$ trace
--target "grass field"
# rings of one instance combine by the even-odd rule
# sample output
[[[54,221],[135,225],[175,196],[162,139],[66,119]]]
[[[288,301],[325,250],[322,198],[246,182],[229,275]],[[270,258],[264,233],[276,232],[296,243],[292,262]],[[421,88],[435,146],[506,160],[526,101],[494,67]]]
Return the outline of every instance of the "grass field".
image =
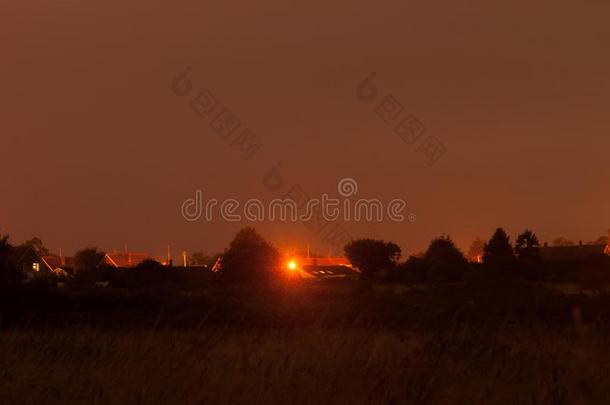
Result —
[[[604,404],[610,397],[610,335],[606,326],[604,297],[580,297],[576,303],[542,291],[512,288],[473,290],[457,287],[434,291],[408,291],[398,294],[384,289],[338,284],[299,287],[249,295],[240,289],[204,289],[177,293],[106,291],[97,294],[53,291],[44,301],[56,300],[42,308],[40,301],[23,300],[7,310],[7,300],[3,301],[4,326],[0,336],[0,404],[214,404],[218,403],[309,404]]]
[[[540,330],[502,329],[492,336],[482,336],[471,330],[450,331],[434,336],[425,334],[360,328],[350,329],[286,328],[242,331],[227,329],[117,331],[112,332],[89,329],[40,331],[14,330],[4,333],[0,339],[0,399],[3,404],[85,403],[108,404],[302,403],[307,404],[334,403],[406,403],[411,404],[440,403],[603,404],[610,396],[608,337],[575,336],[567,330],[562,333]]]

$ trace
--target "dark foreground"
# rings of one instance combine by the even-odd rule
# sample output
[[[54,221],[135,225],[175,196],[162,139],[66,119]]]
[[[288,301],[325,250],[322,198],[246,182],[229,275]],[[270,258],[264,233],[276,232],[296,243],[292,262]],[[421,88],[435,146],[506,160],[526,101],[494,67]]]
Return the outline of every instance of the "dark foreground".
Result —
[[[151,289],[26,289],[3,291],[0,343],[0,404],[125,404],[304,403],[507,404],[603,404],[610,398],[610,344],[609,298],[603,295],[565,297],[529,283],[497,280],[492,282],[429,287],[410,290],[381,285],[369,286],[351,282],[293,284],[262,289],[212,284],[188,289],[168,286]]]

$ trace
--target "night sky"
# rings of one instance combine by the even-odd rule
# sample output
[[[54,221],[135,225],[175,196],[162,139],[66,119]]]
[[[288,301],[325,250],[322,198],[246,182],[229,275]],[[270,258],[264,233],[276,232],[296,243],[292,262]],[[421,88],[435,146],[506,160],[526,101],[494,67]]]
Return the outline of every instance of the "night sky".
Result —
[[[415,222],[342,223],[351,236],[381,238],[399,243],[406,255],[424,249],[431,238],[449,233],[464,250],[476,236],[488,238],[497,226],[504,226],[512,237],[528,226],[545,242],[561,236],[586,242],[606,233],[610,223],[610,46],[610,4],[601,0],[537,2],[443,1],[312,1],[296,3],[281,1],[154,1],[112,0],[104,2],[19,0],[0,5],[2,179],[0,205],[0,230],[17,243],[38,235],[52,251],[71,253],[85,246],[134,250],[162,256],[169,242],[175,250],[214,252],[224,249],[236,231],[248,223],[185,221],[179,211],[183,201],[203,189],[204,198],[269,199],[278,196],[263,185],[263,176],[279,162],[285,188],[298,183],[313,196],[336,193],[338,180],[348,177],[357,180],[359,197],[407,200],[406,214],[416,214]],[[197,116],[189,105],[191,96],[179,97],[172,90],[172,80],[189,66],[193,92],[206,88],[262,142],[262,148],[249,160],[212,129],[210,120]],[[386,95],[391,95],[447,148],[444,156],[431,167],[422,152],[402,141],[375,110]],[[315,249],[327,251],[327,244],[302,224],[272,223],[252,224],[279,247],[301,247],[308,243]],[[379,99],[367,104],[357,97],[357,87],[373,71]]]

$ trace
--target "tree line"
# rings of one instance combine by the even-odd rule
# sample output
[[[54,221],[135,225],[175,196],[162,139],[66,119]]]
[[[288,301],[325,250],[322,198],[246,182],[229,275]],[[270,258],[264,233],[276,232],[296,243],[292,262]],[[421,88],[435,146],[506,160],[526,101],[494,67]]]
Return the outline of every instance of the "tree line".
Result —
[[[402,249],[396,243],[364,238],[350,241],[344,248],[344,254],[364,280],[383,279],[388,281],[412,283],[437,282],[453,282],[461,280],[477,269],[490,274],[519,275],[532,278],[539,277],[545,267],[540,256],[540,242],[535,233],[528,229],[519,234],[514,244],[504,229],[498,227],[488,240],[477,239],[471,247],[467,258],[448,235],[443,235],[432,240],[425,251],[420,254],[411,255],[402,262]],[[212,256],[195,253],[192,261],[203,267],[209,266],[220,257],[222,265],[217,276],[226,281],[252,281],[275,280],[286,274],[282,254],[252,227],[245,227],[238,232],[223,253]],[[114,269],[104,263],[105,253],[95,248],[86,248],[76,253],[73,263],[75,279],[89,281],[117,279]],[[22,277],[9,259],[9,253],[13,247],[6,236],[0,236],[0,283],[18,283]],[[138,280],[163,280],[166,268],[150,258],[129,270],[129,276]],[[21,245],[30,247],[41,256],[48,254],[48,250],[39,238],[34,238]]]

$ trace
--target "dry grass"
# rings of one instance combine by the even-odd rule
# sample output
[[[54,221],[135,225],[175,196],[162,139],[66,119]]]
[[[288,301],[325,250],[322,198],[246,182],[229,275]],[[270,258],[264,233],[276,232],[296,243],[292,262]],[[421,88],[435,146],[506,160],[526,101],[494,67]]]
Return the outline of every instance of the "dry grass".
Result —
[[[180,330],[113,331],[93,329],[9,330],[0,334],[0,404],[51,404],[60,403],[105,404],[197,404],[220,403],[309,404],[337,403],[342,404],[378,403],[439,404],[487,403],[492,404],[606,404],[610,396],[610,356],[608,352],[608,336],[599,333],[594,335],[584,328],[557,331],[508,327],[494,331],[471,330],[466,327],[433,335],[385,329],[349,328],[287,327],[243,330],[216,328]]]

